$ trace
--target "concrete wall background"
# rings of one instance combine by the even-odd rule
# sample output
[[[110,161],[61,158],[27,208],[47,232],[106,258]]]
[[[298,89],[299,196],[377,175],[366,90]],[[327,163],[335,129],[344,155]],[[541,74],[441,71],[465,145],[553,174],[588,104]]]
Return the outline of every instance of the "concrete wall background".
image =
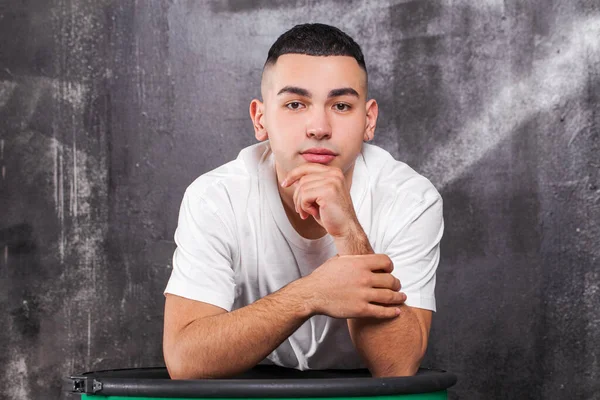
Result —
[[[163,365],[161,349],[163,290],[169,275],[178,208],[185,187],[197,176],[235,157],[240,149],[255,142],[246,107],[258,93],[261,68],[269,47],[279,34],[300,22],[331,22],[353,36],[363,48],[370,74],[371,95],[379,100],[381,111],[375,142],[431,179],[445,198],[446,231],[438,277],[438,312],[434,318],[432,341],[424,364],[455,371],[460,377],[450,396],[455,399],[597,399],[600,395],[600,79],[600,2],[592,0],[380,1],[123,1],[99,0],[0,1],[0,245],[0,399],[60,399],[60,378],[77,371]]]

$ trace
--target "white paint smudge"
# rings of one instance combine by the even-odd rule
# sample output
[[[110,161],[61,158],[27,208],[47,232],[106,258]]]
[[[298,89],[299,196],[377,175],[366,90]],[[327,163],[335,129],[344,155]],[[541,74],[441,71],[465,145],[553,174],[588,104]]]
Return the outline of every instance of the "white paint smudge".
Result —
[[[4,107],[8,101],[10,99],[13,92],[17,86],[17,82],[7,81],[0,81],[0,108]]]
[[[80,115],[84,112],[86,94],[88,90],[86,86],[80,83],[72,81],[60,80],[46,77],[22,75],[15,75],[15,82],[10,82],[4,81],[0,82],[0,107],[4,106],[12,95],[18,95],[21,100],[22,106],[19,110],[20,124],[22,129],[27,129],[31,120],[35,114],[40,101],[44,96],[48,95],[60,103],[68,104],[73,110],[73,115]]]
[[[589,271],[585,273],[583,299],[587,310],[597,310],[597,306],[600,301],[600,274],[596,271]],[[600,328],[600,319],[597,312],[587,312],[588,321],[586,330],[591,337],[595,336]],[[592,382],[597,382],[600,374],[599,362],[597,352],[591,352],[590,354],[592,361],[590,371],[590,377]]]
[[[57,216],[59,221],[60,229],[59,242],[58,244],[59,248],[59,252],[61,263],[65,262],[64,261],[65,251],[65,247],[64,206],[64,184],[63,153],[63,149],[55,139],[52,139],[56,141],[56,146],[59,150],[57,154],[58,154],[58,160],[57,164],[58,168],[57,179],[58,186],[54,188],[57,192],[58,199],[57,204]]]
[[[600,50],[600,18],[589,18],[576,22],[572,31],[561,47],[564,51],[557,53],[555,48],[550,49],[548,56],[535,62],[531,75],[514,83],[498,89],[495,96],[489,100],[482,114],[466,123],[459,134],[450,142],[439,147],[430,153],[428,161],[422,167],[423,175],[432,177],[439,189],[444,187],[465,173],[489,151],[510,135],[532,115],[559,106],[561,101],[580,91],[587,83],[586,65],[580,61],[586,59],[586,54],[597,54]]]
[[[78,181],[77,176],[77,171],[78,167],[77,162],[77,147],[76,143],[75,130],[73,131],[72,164],[72,178],[70,190],[70,211],[72,216],[76,218],[77,216],[77,204],[78,194],[77,185]]]
[[[89,361],[91,356],[91,313],[92,312],[88,311],[87,326],[87,362],[89,365]]]
[[[4,264],[7,265],[8,263],[8,254],[9,254],[8,250],[8,245],[6,245],[5,244],[3,253],[4,259]]]
[[[58,173],[59,143],[54,137],[50,144],[52,149],[53,167],[53,176],[54,198],[54,202],[57,215],[59,211],[59,199],[58,186],[59,178]]]
[[[5,143],[4,139],[0,139],[0,160],[3,160],[4,158],[4,145]],[[5,165],[2,165],[1,170],[2,180],[4,180],[6,175],[6,169]]]
[[[47,155],[44,159],[51,160],[53,178],[55,209],[60,228],[59,247],[61,262],[63,262],[68,251],[67,246],[79,254],[77,258],[88,267],[100,255],[99,243],[103,238],[102,227],[90,219],[92,208],[105,207],[106,203],[92,204],[92,197],[97,195],[100,200],[106,195],[107,172],[104,168],[105,163],[77,148],[63,145],[55,138],[46,139],[48,143]],[[98,231],[98,236],[89,236],[91,231]],[[90,171],[88,165],[98,166]],[[94,162],[89,162],[89,158],[94,158]],[[70,196],[67,200],[64,195]]]
[[[58,244],[60,260],[64,263],[66,241],[65,230],[65,201],[69,200],[69,216],[77,217],[81,211],[79,206],[80,188],[81,181],[79,171],[85,164],[86,157],[79,157],[80,153],[77,148],[76,133],[83,128],[83,117],[88,88],[83,84],[78,82],[44,77],[20,75],[15,75],[15,82],[0,82],[0,105],[5,104],[9,96],[17,92],[24,105],[19,112],[20,124],[22,130],[26,131],[43,97],[49,96],[58,103],[59,110],[64,110],[70,115],[70,124],[73,141],[73,148],[65,150],[59,139],[52,137],[50,145],[53,162],[54,201],[60,228]],[[60,138],[65,133],[57,131],[61,128],[60,121],[52,127]],[[69,184],[68,193],[70,199],[65,199],[65,184]],[[1,171],[2,179],[6,179],[6,169],[3,165]],[[3,159],[4,147],[4,141],[2,139],[0,152]],[[70,166],[65,166],[65,157],[70,158],[71,162]],[[69,106],[66,110],[63,105]]]
[[[44,83],[49,90],[51,90],[54,100],[63,101],[69,104],[77,111],[82,111],[84,107],[86,95],[88,90],[86,86],[78,82],[54,79],[46,78],[38,78],[46,81]]]
[[[8,365],[4,366],[6,379],[3,381],[8,383],[4,389],[8,395],[8,399],[21,400],[28,400],[32,398],[29,388],[29,374],[25,358],[24,356],[18,355],[14,352],[10,352],[12,356],[9,360]]]

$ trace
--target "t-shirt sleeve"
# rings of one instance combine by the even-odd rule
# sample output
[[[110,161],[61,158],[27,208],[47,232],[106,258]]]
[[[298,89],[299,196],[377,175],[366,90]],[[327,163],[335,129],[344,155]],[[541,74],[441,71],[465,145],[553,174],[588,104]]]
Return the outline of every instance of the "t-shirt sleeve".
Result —
[[[422,200],[413,208],[409,211],[407,223],[399,223],[397,227],[392,224],[389,228],[392,232],[392,238],[384,252],[392,260],[394,267],[392,274],[400,280],[402,287],[401,291],[407,295],[406,305],[414,307],[436,311],[435,291],[436,277],[436,272],[440,257],[440,241],[442,237],[444,228],[442,199],[439,194]]]
[[[232,259],[233,249],[235,239],[232,233],[211,203],[187,190],[184,196],[180,209],[177,228],[175,234],[175,242],[177,246],[173,256],[173,270],[164,292],[214,305],[230,311],[234,301],[235,291],[235,282]]]

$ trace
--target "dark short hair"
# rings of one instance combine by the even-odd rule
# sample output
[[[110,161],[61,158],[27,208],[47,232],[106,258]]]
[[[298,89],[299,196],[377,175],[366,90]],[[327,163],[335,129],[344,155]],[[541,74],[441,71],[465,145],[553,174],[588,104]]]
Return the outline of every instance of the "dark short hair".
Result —
[[[329,25],[318,23],[305,24],[297,25],[280,36],[271,47],[268,54],[265,66],[274,65],[280,56],[286,54],[301,54],[313,56],[350,56],[354,58],[362,69],[367,73],[364,57],[360,46],[348,35],[339,29]]]

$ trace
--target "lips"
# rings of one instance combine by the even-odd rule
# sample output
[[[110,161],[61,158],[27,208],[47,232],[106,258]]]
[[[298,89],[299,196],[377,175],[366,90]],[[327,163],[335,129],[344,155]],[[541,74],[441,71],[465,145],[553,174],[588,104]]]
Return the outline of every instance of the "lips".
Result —
[[[301,153],[304,154],[308,154],[306,153],[312,154],[327,155],[331,155],[335,156],[337,154],[336,153],[328,149],[324,148],[311,148]]]
[[[333,160],[337,155],[337,154],[332,151],[328,149],[322,148],[311,148],[301,153],[303,157],[304,157],[306,161],[316,163],[327,164]]]

